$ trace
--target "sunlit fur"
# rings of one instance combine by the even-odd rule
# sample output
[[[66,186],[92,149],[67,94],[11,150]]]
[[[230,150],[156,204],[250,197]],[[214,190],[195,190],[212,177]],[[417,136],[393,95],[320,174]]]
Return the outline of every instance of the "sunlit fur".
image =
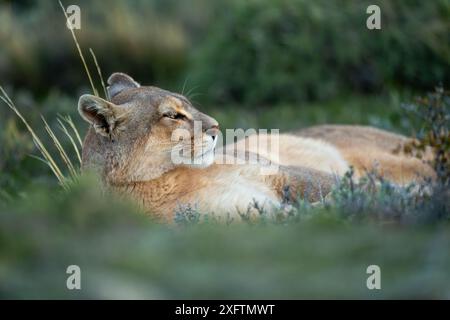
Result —
[[[213,150],[217,141],[214,137],[218,131],[218,124],[216,120],[197,110],[184,96],[154,87],[140,85],[127,75],[115,72],[108,80],[110,96],[108,101],[89,95],[81,96],[79,103],[80,114],[91,124],[83,145],[83,170],[92,169],[98,173],[106,185],[133,196],[146,212],[167,221],[171,221],[178,207],[189,204],[205,213],[213,213],[217,216],[230,215],[238,220],[240,212],[253,211],[251,204],[256,201],[260,207],[269,211],[275,207],[280,207],[283,199],[301,197],[313,202],[323,199],[335,185],[337,175],[341,175],[353,164],[360,175],[364,170],[373,168],[373,162],[378,161],[383,174],[400,182],[412,181],[426,174],[432,174],[429,168],[419,161],[401,154],[394,154],[393,148],[407,139],[403,137],[363,127],[317,127],[290,134],[279,135],[279,156],[255,147],[258,136],[248,137],[249,148],[245,149],[245,140],[238,142],[236,147],[251,153],[259,153],[264,161],[276,161],[279,166],[278,172],[268,175],[261,174],[261,164],[219,164],[215,162]],[[184,148],[191,151],[186,156],[197,162],[193,164],[178,164],[173,162],[173,152]],[[180,130],[191,134],[191,139],[181,139],[175,133]],[[200,134],[194,135],[194,120],[202,123]],[[260,139],[272,139],[261,134]],[[172,112],[177,115],[171,119]]]

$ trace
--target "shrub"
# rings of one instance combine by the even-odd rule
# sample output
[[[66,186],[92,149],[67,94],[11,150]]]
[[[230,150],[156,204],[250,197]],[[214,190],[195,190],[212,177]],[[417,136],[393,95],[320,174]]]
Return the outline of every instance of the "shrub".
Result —
[[[404,105],[404,108],[422,121],[422,126],[418,132],[414,141],[404,147],[404,151],[411,154],[415,152],[419,158],[423,158],[429,147],[435,155],[432,159],[427,160],[437,173],[437,183],[450,188],[450,96],[443,88],[439,87],[435,91],[424,98],[418,98],[416,104],[412,104]]]
[[[371,31],[366,28],[366,9],[370,1],[336,1],[322,0],[314,1],[292,0],[279,1],[263,0],[241,1],[226,1],[226,7],[217,11],[217,17],[205,40],[195,54],[191,75],[213,102],[241,102],[254,105],[331,98],[346,92],[372,92],[382,90],[385,85],[427,89],[440,82],[449,83],[450,54],[448,44],[448,21],[450,14],[447,1],[378,1],[382,14],[382,30]]]

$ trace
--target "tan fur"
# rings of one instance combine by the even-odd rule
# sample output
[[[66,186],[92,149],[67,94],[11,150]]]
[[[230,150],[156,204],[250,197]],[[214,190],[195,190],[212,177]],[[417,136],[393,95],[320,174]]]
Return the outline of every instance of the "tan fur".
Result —
[[[349,165],[336,148],[327,142],[316,139],[307,138],[286,134],[282,134],[277,136],[264,134],[259,135],[253,135],[245,139],[240,140],[235,144],[237,149],[257,153],[272,161],[284,166],[301,166],[333,174],[342,175],[349,169]],[[273,145],[275,139],[278,139],[278,151],[271,148],[260,148],[261,143],[268,146]]]
[[[124,190],[140,201],[142,207],[163,220],[171,221],[176,210],[181,208],[185,205],[189,204],[203,213],[212,213],[219,217],[225,215],[235,219],[239,219],[237,213],[245,213],[249,208],[251,213],[256,213],[252,205],[256,201],[258,205],[268,212],[274,208],[280,206],[283,195],[284,188],[290,185],[289,196],[306,195],[312,201],[318,201],[330,191],[334,181],[328,175],[305,168],[304,170],[283,168],[281,173],[276,175],[264,176],[259,173],[259,168],[255,166],[218,165],[214,164],[206,168],[200,169],[180,167],[170,171],[158,178],[149,181],[133,182],[114,185],[120,190]]]
[[[390,135],[380,131],[380,137],[369,143],[374,136],[361,137],[353,144],[348,142],[349,138],[336,139],[316,128],[289,135],[281,135],[279,141],[280,158],[270,152],[257,150],[257,139],[270,140],[269,136],[253,136],[244,141],[237,142],[236,149],[242,149],[248,144],[247,154],[258,152],[265,162],[275,162],[280,165],[279,171],[270,175],[261,174],[262,164],[249,164],[243,165],[214,163],[213,153],[219,124],[212,118],[200,112],[183,96],[153,87],[142,87],[127,75],[116,73],[108,79],[110,99],[106,101],[86,94],[80,98],[79,109],[82,117],[92,124],[85,139],[83,147],[83,170],[92,169],[98,172],[104,182],[115,189],[132,195],[148,213],[167,221],[171,221],[177,208],[190,205],[202,212],[238,217],[238,213],[247,211],[253,202],[257,202],[259,206],[269,211],[274,207],[280,207],[285,199],[299,196],[316,202],[329,193],[336,180],[334,174],[342,175],[351,163],[359,169],[369,165],[372,154],[367,152],[370,144],[375,157],[382,153],[382,166],[385,173],[395,178],[406,179],[417,166],[406,167],[412,159],[403,158],[401,164],[396,163],[396,156],[392,154],[393,142],[388,144],[383,135]],[[201,121],[201,134],[194,139],[183,140],[182,147],[191,147],[189,158],[199,160],[198,164],[174,164],[170,153],[179,142],[172,139],[172,134],[180,128],[194,134],[195,128],[194,121]],[[225,152],[229,154],[229,146],[225,146]],[[393,136],[402,141],[407,138]]]
[[[301,137],[317,139],[328,143],[336,147],[347,162],[355,168],[355,172],[359,176],[365,175],[368,172],[374,171],[386,178],[400,184],[405,184],[421,180],[424,178],[434,178],[435,174],[432,168],[423,161],[409,155],[405,155],[402,151],[404,145],[411,142],[411,139],[400,135],[388,132],[375,128],[364,126],[334,125],[323,125],[300,130],[295,133]],[[430,160],[433,156],[431,152],[427,150],[424,160]]]

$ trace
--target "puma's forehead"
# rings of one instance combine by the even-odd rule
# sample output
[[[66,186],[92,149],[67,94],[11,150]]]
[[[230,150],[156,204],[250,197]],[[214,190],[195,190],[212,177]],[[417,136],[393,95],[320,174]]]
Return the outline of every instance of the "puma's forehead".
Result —
[[[142,86],[131,77],[125,73],[115,72],[108,79],[108,97],[111,102],[117,105],[125,104],[138,106],[140,104],[156,106],[162,103],[170,103],[172,107],[180,109],[187,106],[192,106],[188,99],[182,95],[152,86]]]
[[[151,86],[143,86],[141,87],[128,89],[123,91],[110,99],[112,103],[119,105],[122,104],[127,104],[135,102],[143,102],[155,104],[159,104],[165,101],[172,103],[174,107],[181,108],[186,105],[190,106],[191,104],[187,98],[179,94],[155,87]]]

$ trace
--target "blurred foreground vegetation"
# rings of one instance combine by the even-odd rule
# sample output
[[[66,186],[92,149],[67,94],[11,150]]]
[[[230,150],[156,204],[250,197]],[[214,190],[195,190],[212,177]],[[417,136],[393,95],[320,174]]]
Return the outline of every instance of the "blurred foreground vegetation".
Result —
[[[446,224],[426,227],[415,226],[379,226],[362,223],[352,223],[333,211],[318,211],[309,218],[286,224],[229,225],[197,224],[184,227],[169,227],[156,224],[136,211],[132,205],[127,205],[112,198],[104,198],[91,179],[80,181],[69,193],[61,192],[50,194],[45,190],[28,190],[30,195],[17,206],[2,207],[0,215],[0,298],[144,298],[153,299],[176,298],[190,299],[241,298],[450,298],[450,257],[447,250],[450,245],[450,226]],[[380,265],[382,274],[382,290],[369,291],[366,287],[366,268],[372,264]],[[73,264],[80,265],[82,279],[80,292],[66,290],[66,267]]]
[[[145,216],[130,203],[102,193],[93,177],[83,176],[71,184],[70,191],[63,191],[47,166],[29,155],[39,155],[25,127],[11,110],[0,103],[0,294],[0,298],[317,298],[450,298],[450,241],[448,181],[443,183],[432,198],[421,197],[412,189],[395,189],[386,182],[378,192],[370,192],[371,180],[358,185],[347,176],[333,195],[334,202],[315,207],[298,202],[291,215],[278,220],[238,225],[217,225],[214,221],[195,223],[197,216],[179,214],[176,226],[162,226]],[[406,112],[401,106],[439,85],[449,88],[450,63],[449,32],[450,5],[448,1],[377,1],[382,9],[382,31],[368,31],[365,27],[367,1],[217,1],[195,0],[109,1],[106,9],[103,1],[79,1],[69,3],[81,5],[82,28],[77,34],[97,86],[101,88],[87,48],[95,51],[105,77],[116,71],[127,72],[144,85],[150,84],[186,94],[202,110],[215,117],[223,128],[279,128],[284,131],[322,123],[366,124],[417,137],[422,142],[448,151],[448,98],[443,123],[447,136],[433,141],[428,135],[438,122],[430,113],[420,114],[430,121],[424,128],[424,117],[413,117],[417,112]],[[87,127],[76,111],[78,96],[91,90],[57,2],[45,2],[0,0],[0,83],[53,154],[58,155],[39,116],[43,114],[73,160],[76,156],[70,142],[58,128],[57,115],[70,115],[83,135]],[[382,291],[369,291],[366,287],[366,267],[372,264],[380,265],[382,272]],[[72,264],[80,265],[82,272],[82,291],[66,290],[66,267]]]

